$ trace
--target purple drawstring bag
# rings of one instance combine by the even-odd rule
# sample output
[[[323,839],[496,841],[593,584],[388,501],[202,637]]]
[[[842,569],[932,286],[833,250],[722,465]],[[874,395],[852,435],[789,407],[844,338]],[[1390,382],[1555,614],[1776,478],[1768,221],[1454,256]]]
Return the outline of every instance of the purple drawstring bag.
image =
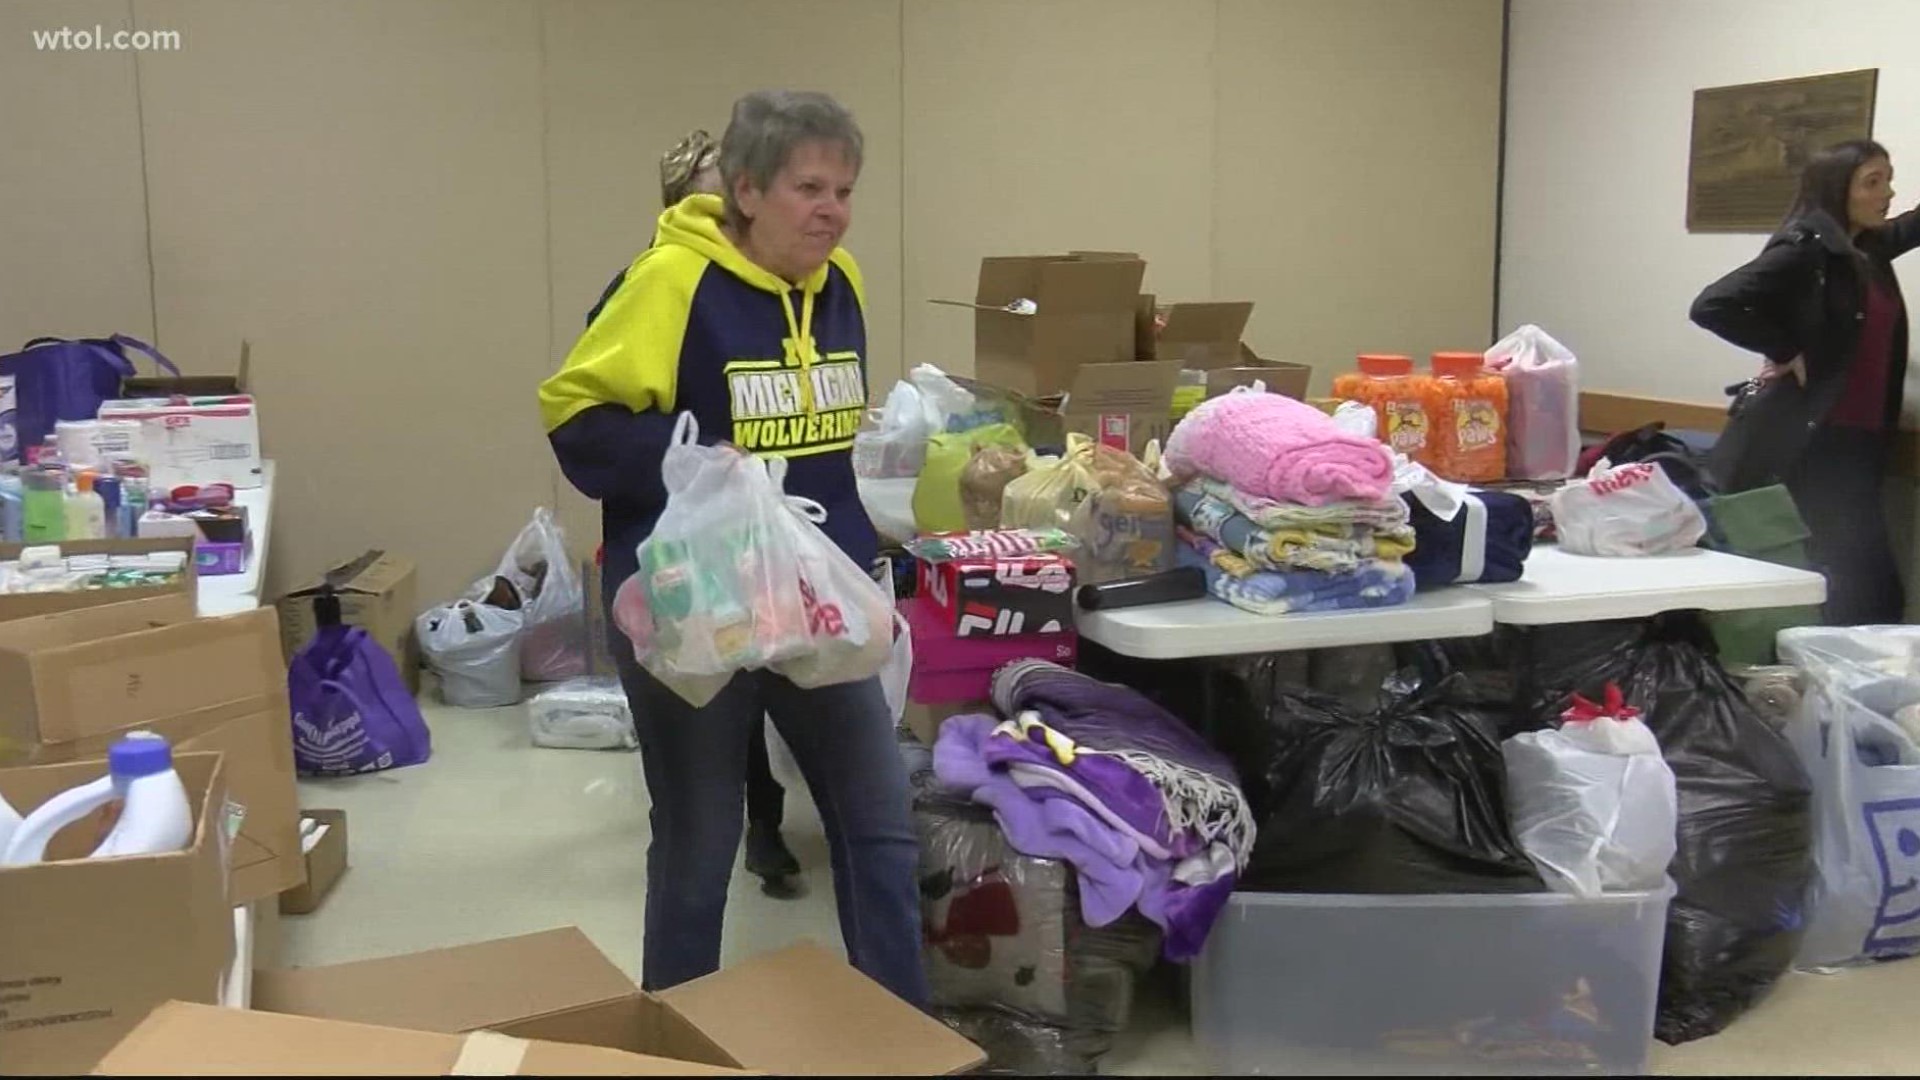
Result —
[[[298,773],[309,776],[349,775],[424,763],[431,754],[430,734],[419,708],[390,655],[361,628],[341,624],[338,597],[326,586],[314,600],[318,630],[291,660],[288,677],[295,762]]]
[[[128,348],[151,357],[161,369],[178,376],[178,368],[150,345],[118,333],[106,339],[79,339],[39,338],[28,342],[20,352],[0,357],[0,461],[22,461],[28,449],[40,446],[60,421],[94,420],[104,402],[121,397],[121,380],[135,374],[134,362],[127,354]]]

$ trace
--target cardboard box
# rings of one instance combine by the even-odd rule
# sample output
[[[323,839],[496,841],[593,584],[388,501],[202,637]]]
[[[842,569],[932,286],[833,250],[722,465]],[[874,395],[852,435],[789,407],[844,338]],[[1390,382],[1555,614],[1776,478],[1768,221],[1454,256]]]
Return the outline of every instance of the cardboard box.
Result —
[[[212,1003],[233,954],[233,914],[226,892],[224,861],[225,784],[219,755],[181,753],[174,762],[194,806],[192,846],[176,853],[97,860],[83,858],[98,840],[104,820],[86,820],[56,836],[43,864],[0,869],[0,1072],[72,1074],[87,1071],[154,1007],[170,999]],[[23,814],[58,793],[100,777],[106,769],[103,760],[0,770],[0,795]]]
[[[936,742],[941,724],[951,716],[977,713],[994,714],[994,705],[986,701],[932,704],[910,702],[906,705],[902,723],[921,744],[931,747]]]
[[[1152,338],[1142,358],[1180,362],[1183,369],[1208,371],[1236,366],[1241,358],[1242,336],[1254,306],[1252,302],[1232,301],[1228,302],[1183,302],[1155,306],[1155,312],[1165,323]]]
[[[242,904],[299,886],[305,873],[299,842],[290,712],[276,619],[270,608],[219,619],[197,619],[191,598],[174,596],[102,606],[0,624],[0,764],[69,762],[102,756],[113,741],[130,730],[146,729],[168,737],[179,751],[221,752],[231,798],[245,813],[231,850],[231,904]]]
[[[308,849],[303,838],[302,843],[306,879],[303,884],[280,894],[277,911],[282,914],[307,914],[316,910],[348,868],[348,837],[345,811],[332,809],[309,809],[300,812],[300,818],[318,821],[325,829],[317,843]]]
[[[1071,560],[1055,553],[962,558],[936,563],[920,562],[916,594],[933,607],[958,638],[981,636],[999,637],[1073,632],[1073,594],[1075,574]]]
[[[1075,377],[1082,365],[1135,361],[1135,307],[1146,268],[1142,259],[1118,253],[1077,253],[1065,255],[987,257],[981,261],[974,301],[933,301],[970,308],[975,312],[975,378],[1036,398],[1077,391]],[[1030,315],[1005,309],[1015,300],[1031,300],[1036,307]]]
[[[312,599],[329,580],[338,591],[343,622],[362,628],[391,655],[412,693],[418,694],[421,662],[414,630],[416,603],[415,566],[409,559],[383,551],[372,549],[354,560],[335,566],[278,601],[284,655],[289,661],[316,632]]]
[[[228,484],[239,489],[258,488],[264,483],[258,417],[254,399],[246,394],[187,398],[144,398],[106,402],[99,411],[99,420],[137,420],[144,425],[143,445],[156,491],[186,485]]]
[[[121,385],[122,398],[194,397],[240,395],[249,394],[250,364],[250,343],[243,339],[233,374],[207,375],[193,374],[170,375],[158,370],[151,376],[136,375],[123,378]]]
[[[579,1056],[570,1061],[592,1073],[620,1067],[646,1075],[704,1066],[803,1075],[942,1075],[967,1071],[984,1062],[980,1050],[938,1022],[899,1001],[825,949],[806,943],[758,956],[714,975],[655,995],[641,991],[576,929],[568,928],[465,946],[322,968],[258,973],[254,991],[255,1012],[163,1008],[101,1063],[102,1074],[446,1074],[462,1049],[461,1034],[484,1030],[515,1038],[571,1045]],[[504,1045],[494,1074],[537,1074],[570,1071],[569,1065],[534,1055],[560,1053],[534,1042],[517,1061]],[[408,1033],[438,1033],[433,1038],[405,1038]],[[635,1061],[626,1054],[668,1061]]]
[[[1220,396],[1239,386],[1249,386],[1257,380],[1264,382],[1268,391],[1299,400],[1305,400],[1313,371],[1310,365],[1264,359],[1242,344],[1239,365],[1207,371],[1207,398]]]
[[[162,536],[161,538],[83,541],[63,541],[58,545],[64,554],[141,555],[164,551],[181,553],[186,563],[182,577],[163,585],[141,588],[48,593],[0,594],[0,622],[130,601],[171,596],[197,597],[197,576],[194,570],[194,539]],[[26,545],[0,543],[0,562],[17,560]]]

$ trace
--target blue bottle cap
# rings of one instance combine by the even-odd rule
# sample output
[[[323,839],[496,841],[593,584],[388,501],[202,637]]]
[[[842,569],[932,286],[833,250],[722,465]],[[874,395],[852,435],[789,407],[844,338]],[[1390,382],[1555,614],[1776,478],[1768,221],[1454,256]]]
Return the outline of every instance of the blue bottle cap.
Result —
[[[168,771],[172,767],[171,746],[165,738],[153,733],[140,731],[131,733],[113,743],[108,752],[109,772],[117,778],[132,779]]]

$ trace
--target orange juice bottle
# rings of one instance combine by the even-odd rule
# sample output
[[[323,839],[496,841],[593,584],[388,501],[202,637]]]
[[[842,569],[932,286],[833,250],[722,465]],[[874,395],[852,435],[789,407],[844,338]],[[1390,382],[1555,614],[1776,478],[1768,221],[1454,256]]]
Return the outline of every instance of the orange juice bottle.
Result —
[[[1472,352],[1438,352],[1430,357],[1434,377],[1429,383],[1428,411],[1435,427],[1429,468],[1446,480],[1467,483],[1496,481],[1505,478],[1509,393],[1504,376],[1485,370],[1483,355]]]
[[[1357,357],[1358,371],[1337,376],[1334,385],[1334,396],[1371,405],[1376,413],[1380,440],[1394,450],[1422,461],[1429,450],[1430,423],[1423,385],[1430,380],[1414,375],[1414,361],[1408,356],[1392,354],[1364,354]]]

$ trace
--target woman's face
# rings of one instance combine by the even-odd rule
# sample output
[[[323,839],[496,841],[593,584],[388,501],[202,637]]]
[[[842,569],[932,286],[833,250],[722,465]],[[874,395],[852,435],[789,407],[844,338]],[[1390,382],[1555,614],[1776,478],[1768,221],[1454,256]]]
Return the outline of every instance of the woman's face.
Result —
[[[755,190],[747,177],[740,178],[735,191],[736,200],[750,222],[749,243],[754,260],[767,269],[793,282],[809,275],[825,263],[851,224],[851,199],[857,172],[838,143],[813,140],[799,144],[765,190]]]
[[[1892,185],[1893,169],[1889,159],[1881,157],[1865,161],[1854,171],[1849,190],[1848,209],[1852,230],[1859,230],[1880,227],[1886,223],[1894,193]]]

